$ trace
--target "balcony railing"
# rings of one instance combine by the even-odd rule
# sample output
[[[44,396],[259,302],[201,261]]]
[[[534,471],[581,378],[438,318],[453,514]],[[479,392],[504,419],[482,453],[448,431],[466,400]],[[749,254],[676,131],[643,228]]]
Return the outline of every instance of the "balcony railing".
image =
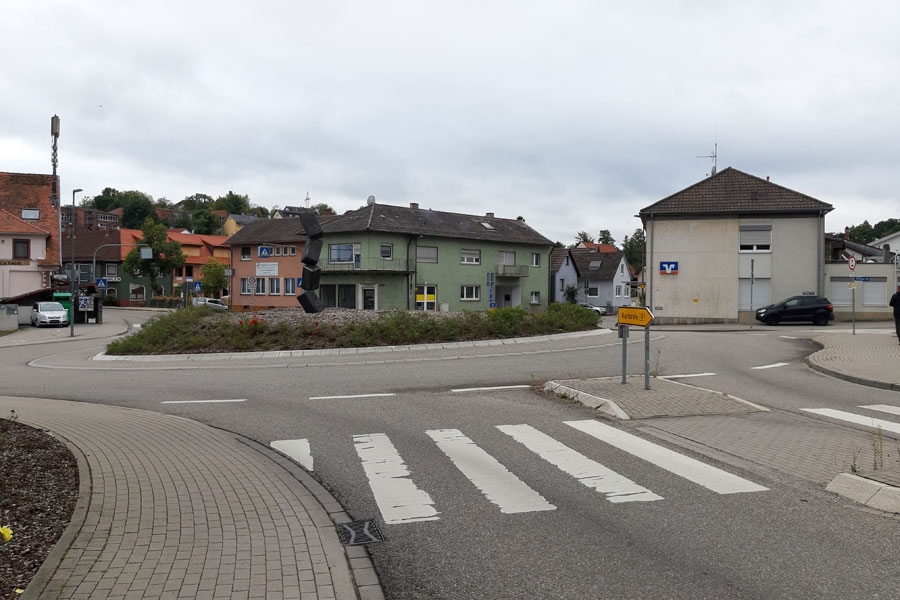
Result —
[[[497,265],[495,273],[497,277],[527,277],[529,274],[529,267],[526,265]]]
[[[321,265],[322,272],[342,272],[365,271],[373,271],[402,273],[415,271],[416,260],[412,259],[384,259],[380,257],[366,257],[356,256],[353,261],[347,262],[329,262]]]

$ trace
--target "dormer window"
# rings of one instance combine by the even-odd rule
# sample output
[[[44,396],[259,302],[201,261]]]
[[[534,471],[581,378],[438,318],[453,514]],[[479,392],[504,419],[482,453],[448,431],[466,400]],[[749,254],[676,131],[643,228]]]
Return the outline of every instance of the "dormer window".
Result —
[[[40,211],[37,209],[23,209],[21,215],[22,220],[31,221],[35,221],[39,220],[40,216]]]

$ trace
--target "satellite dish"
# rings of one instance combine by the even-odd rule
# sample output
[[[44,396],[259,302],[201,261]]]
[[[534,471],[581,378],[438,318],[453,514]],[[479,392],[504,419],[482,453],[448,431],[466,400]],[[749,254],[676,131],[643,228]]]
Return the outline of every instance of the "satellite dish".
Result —
[[[376,200],[374,195],[369,195],[367,199],[367,205],[374,205]]]

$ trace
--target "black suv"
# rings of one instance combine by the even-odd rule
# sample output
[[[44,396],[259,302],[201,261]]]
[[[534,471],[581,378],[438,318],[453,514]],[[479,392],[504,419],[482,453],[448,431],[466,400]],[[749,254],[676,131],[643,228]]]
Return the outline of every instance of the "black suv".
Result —
[[[834,319],[833,306],[827,298],[820,296],[793,296],[783,301],[756,310],[756,319],[769,325],[776,325],[780,322],[799,321],[810,321],[817,325],[827,325],[829,321]]]

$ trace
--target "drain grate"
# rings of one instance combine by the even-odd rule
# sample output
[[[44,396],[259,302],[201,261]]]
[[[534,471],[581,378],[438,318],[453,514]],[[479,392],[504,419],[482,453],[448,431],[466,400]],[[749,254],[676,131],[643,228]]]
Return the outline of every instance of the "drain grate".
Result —
[[[361,545],[384,541],[385,539],[374,520],[366,520],[364,521],[357,521],[338,525],[340,535],[344,545]]]

